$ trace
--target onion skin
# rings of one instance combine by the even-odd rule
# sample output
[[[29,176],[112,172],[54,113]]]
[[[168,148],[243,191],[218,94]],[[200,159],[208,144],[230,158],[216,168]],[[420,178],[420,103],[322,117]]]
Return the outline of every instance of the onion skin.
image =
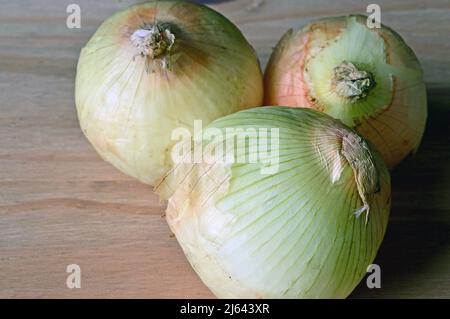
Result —
[[[346,298],[365,274],[368,265],[372,263],[385,233],[390,209],[390,175],[383,161],[359,135],[328,115],[310,109],[278,107],[262,107],[238,112],[215,121],[209,126],[223,130],[230,128],[279,128],[279,171],[272,175],[260,174],[260,163],[226,163],[218,161],[193,164],[179,164],[161,181],[156,190],[164,199],[169,198],[166,219],[195,271],[216,296],[222,298]],[[354,213],[366,201],[370,206],[369,219],[357,218]]]
[[[247,108],[261,105],[263,98],[263,77],[257,57],[253,49],[238,29],[224,17],[208,7],[183,1],[159,1],[135,5],[113,15],[102,24],[81,52],[77,69],[75,93],[77,112],[81,128],[88,139],[101,156],[123,172],[145,183],[152,185],[169,170],[172,164],[170,150],[175,142],[171,138],[172,130],[183,126],[191,130],[195,120],[201,120],[206,124],[219,117]],[[138,30],[147,31],[156,25],[175,38],[171,46],[165,45],[158,54],[153,56],[141,54],[133,38]]]
[[[265,72],[265,104],[312,108],[330,115],[341,120],[347,125],[355,129],[374,144],[389,168],[393,168],[411,153],[415,153],[420,143],[426,124],[427,112],[426,91],[420,64],[414,53],[396,32],[385,26],[378,29],[370,29],[365,26],[367,16],[349,16],[323,19],[312,23],[297,31],[289,30],[282,38],[273,52]],[[311,79],[311,66],[320,54],[332,46],[335,46],[328,55],[337,60],[330,63],[329,70],[344,60],[348,60],[372,71],[376,81],[375,88],[379,87],[380,91],[372,90],[366,99],[362,99],[360,103],[349,103],[345,98],[339,99],[333,91],[331,76],[319,75],[315,85]],[[356,25],[365,27],[359,31],[360,39],[356,36],[340,46],[334,43],[343,40],[343,35]],[[369,104],[362,109],[358,106],[365,101]],[[374,49],[358,54],[371,45]],[[316,91],[320,85],[323,92]],[[365,34],[365,38],[361,40],[361,34]],[[344,50],[353,51],[353,55]],[[383,91],[380,85],[384,82]],[[378,53],[377,48],[383,49]],[[316,64],[325,64],[321,61]]]

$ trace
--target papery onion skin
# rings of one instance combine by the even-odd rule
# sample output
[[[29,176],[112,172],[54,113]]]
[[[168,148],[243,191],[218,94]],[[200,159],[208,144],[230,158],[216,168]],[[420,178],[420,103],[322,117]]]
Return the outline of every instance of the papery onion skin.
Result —
[[[204,283],[220,298],[346,298],[366,273],[368,265],[372,263],[385,233],[390,209],[390,176],[385,164],[359,135],[328,115],[307,108],[263,107],[238,112],[215,121],[209,126],[224,130],[228,128],[279,128],[279,171],[271,175],[261,175],[259,163],[237,163],[211,162],[178,164],[161,182],[155,190],[164,198],[169,198],[166,218],[191,264]],[[353,213],[365,203],[357,185],[363,178],[362,189],[370,206],[368,222]],[[346,145],[352,154],[344,154],[344,136],[355,143]],[[377,175],[368,176],[373,163]],[[368,166],[364,158],[371,162]]]
[[[265,72],[265,104],[312,108],[326,113],[341,120],[347,125],[354,128],[366,138],[373,143],[389,167],[393,168],[408,155],[415,152],[419,146],[426,124],[427,112],[426,91],[420,63],[412,50],[396,32],[383,25],[379,28],[369,29],[366,25],[367,16],[349,16],[323,19],[312,23],[297,31],[289,30],[280,41],[273,52]],[[369,90],[367,97],[353,104],[349,99],[339,96],[332,85],[333,68],[345,61],[353,62],[359,69],[373,73],[375,82],[373,89]]]
[[[184,127],[191,129],[195,120],[201,120],[206,124],[215,119],[242,109],[261,105],[263,97],[263,77],[256,54],[239,30],[226,18],[206,6],[180,1],[159,1],[132,6],[113,15],[102,24],[81,52],[78,64],[75,90],[77,111],[82,130],[99,154],[123,172],[152,186],[171,166],[170,150],[175,141],[170,138],[173,128]],[[132,40],[138,30],[147,31],[156,24],[174,37],[173,45],[156,58],[140,55],[140,50]]]

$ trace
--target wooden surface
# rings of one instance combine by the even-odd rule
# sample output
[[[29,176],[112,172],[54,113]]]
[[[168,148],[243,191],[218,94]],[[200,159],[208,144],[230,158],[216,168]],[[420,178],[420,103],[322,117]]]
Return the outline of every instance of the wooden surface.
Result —
[[[80,49],[103,20],[115,11],[128,5],[134,1],[47,1],[0,1],[0,297],[213,297],[191,269],[161,216],[165,208],[149,188],[123,175],[101,160],[82,135],[77,122],[73,94],[76,62]],[[351,296],[357,298],[388,297],[450,297],[450,19],[450,2],[446,0],[425,1],[421,0],[395,1],[376,1],[382,7],[382,21],[400,32],[415,50],[424,66],[429,98],[429,123],[422,147],[416,157],[408,160],[393,173],[393,206],[387,235],[376,262],[382,266],[382,289],[371,290],[361,284]],[[264,67],[273,46],[287,28],[301,25],[317,17],[350,13],[364,13],[368,1],[235,0],[211,5],[238,25],[258,51]],[[81,6],[82,29],[67,29],[66,24],[66,5],[75,2]],[[66,289],[66,266],[73,263],[80,265],[82,272],[82,289]]]

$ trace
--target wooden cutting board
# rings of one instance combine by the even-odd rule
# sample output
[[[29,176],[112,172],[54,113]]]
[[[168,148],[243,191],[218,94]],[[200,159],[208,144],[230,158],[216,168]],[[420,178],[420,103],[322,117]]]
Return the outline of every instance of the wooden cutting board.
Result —
[[[99,1],[77,0],[81,8],[81,29],[66,28],[66,6],[73,1],[28,0],[19,2],[0,0],[0,297],[159,297],[213,297],[190,267],[162,217],[164,206],[149,188],[123,175],[101,160],[83,136],[77,122],[73,97],[75,70],[79,51],[103,20],[119,9],[131,5],[134,1]],[[351,296],[358,298],[399,297],[450,297],[450,24],[450,2],[446,0],[424,1],[420,0],[380,1],[382,22],[396,29],[416,51],[424,67],[429,99],[429,122],[422,146],[416,156],[407,160],[393,174],[393,204],[389,229],[376,261],[382,268],[382,288],[371,290],[362,283]],[[289,27],[296,27],[318,17],[366,12],[366,6],[372,1],[292,0],[237,0],[225,2],[212,1],[212,6],[237,24],[257,50],[264,67],[273,46]],[[82,273],[80,289],[67,289],[66,284],[68,264],[79,264]]]

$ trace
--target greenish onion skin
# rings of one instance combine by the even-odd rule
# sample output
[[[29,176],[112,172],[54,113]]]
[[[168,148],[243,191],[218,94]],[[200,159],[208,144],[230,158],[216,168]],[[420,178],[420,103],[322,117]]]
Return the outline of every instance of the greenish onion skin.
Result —
[[[393,168],[410,154],[416,152],[420,144],[425,128],[427,116],[427,100],[422,68],[414,52],[396,32],[384,25],[379,28],[370,29],[367,25],[367,17],[359,15],[326,18],[315,21],[298,30],[289,30],[279,42],[272,54],[265,72],[265,105],[283,105],[295,107],[308,107],[331,115],[357,131],[374,145],[389,168]],[[334,70],[345,61],[350,62],[360,70],[369,72],[372,76],[372,84],[365,94],[358,97],[343,96],[336,87]]]
[[[356,150],[352,158],[353,168],[342,154],[342,135],[358,139],[359,135],[339,122],[324,114],[308,109],[280,107],[262,107],[238,112],[215,121],[209,126],[223,130],[227,128],[279,128],[279,169],[277,173],[268,175],[261,174],[262,163],[226,163],[218,161],[209,163],[179,164],[165,177],[156,190],[164,198],[169,198],[166,214],[167,221],[195,271],[216,296],[223,298],[346,298],[364,276],[368,266],[374,259],[385,233],[390,209],[390,178],[388,170],[378,155],[374,151],[366,152],[374,165],[379,183],[379,189],[375,190],[369,201],[371,207],[367,224],[362,216],[358,218],[353,214],[363,203],[357,185],[354,167],[364,169],[364,159],[359,157],[360,145],[352,144],[346,146]]]
[[[170,150],[175,142],[171,137],[173,129],[183,127],[192,130],[194,120],[202,120],[205,125],[217,118],[247,108],[261,105],[263,97],[263,82],[259,62],[253,49],[238,29],[227,19],[208,7],[183,1],[158,1],[133,6],[115,14],[103,23],[82,50],[78,61],[75,92],[77,112],[81,128],[88,139],[101,156],[123,172],[145,183],[152,185],[171,168]],[[137,29],[148,29],[155,24],[169,30],[175,39],[172,46],[160,55],[153,57],[141,54],[136,45],[130,40]]]

